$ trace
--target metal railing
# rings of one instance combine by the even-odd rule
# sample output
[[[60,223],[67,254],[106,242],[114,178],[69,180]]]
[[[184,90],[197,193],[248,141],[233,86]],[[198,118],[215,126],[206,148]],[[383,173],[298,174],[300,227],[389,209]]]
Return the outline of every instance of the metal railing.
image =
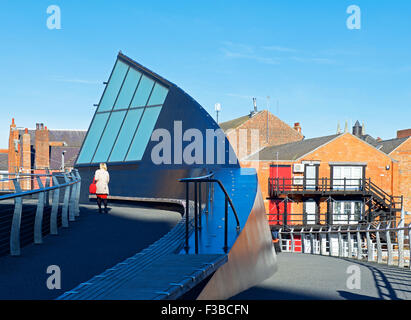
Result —
[[[199,239],[198,241],[199,231],[202,226],[202,218],[201,220],[202,212],[202,183],[206,183],[206,213],[209,209],[209,203],[214,201],[214,182],[218,185],[224,194],[225,199],[224,238],[224,245],[223,249],[227,254],[228,248],[228,205],[230,205],[236,220],[236,227],[237,233],[240,229],[240,224],[238,216],[231,199],[221,181],[213,178],[214,172],[207,175],[199,177],[179,179],[179,182],[186,183],[186,230],[185,249],[187,253],[189,249],[189,203],[190,183],[194,183],[194,221],[195,243],[195,253],[198,254],[199,248],[198,250]]]
[[[45,207],[50,207],[50,192],[52,192],[52,201],[50,215],[50,228],[49,233],[54,235],[58,234],[58,215],[60,204],[60,191],[64,191],[64,194],[61,209],[61,223],[62,227],[69,227],[69,221],[75,221],[75,217],[79,215],[79,202],[81,178],[77,170],[73,170],[70,172],[62,172],[51,174],[8,174],[15,178],[2,179],[13,182],[14,192],[6,194],[0,196],[0,205],[5,203],[6,200],[14,200],[14,208],[11,223],[9,241],[10,255],[17,256],[21,254],[21,249],[20,240],[22,235],[20,231],[28,226],[22,225],[23,205],[23,199],[37,197],[36,211],[34,220],[33,241],[36,244],[41,244],[43,235],[43,218]],[[23,191],[21,187],[21,182],[28,179],[36,181],[38,188],[30,190]],[[60,183],[59,178],[63,178],[64,182]],[[45,179],[45,185],[42,183]]]
[[[391,227],[396,222],[380,222],[361,224],[354,226],[324,227],[314,230],[314,228],[300,228],[302,229],[291,228],[287,230],[279,229],[278,236],[281,252],[288,252],[334,256],[342,258],[354,258],[358,260],[365,259],[370,262],[384,263],[390,265],[396,265],[400,267],[405,267],[408,261],[408,267],[411,271],[410,251],[411,223],[406,227],[402,219],[397,227]]]

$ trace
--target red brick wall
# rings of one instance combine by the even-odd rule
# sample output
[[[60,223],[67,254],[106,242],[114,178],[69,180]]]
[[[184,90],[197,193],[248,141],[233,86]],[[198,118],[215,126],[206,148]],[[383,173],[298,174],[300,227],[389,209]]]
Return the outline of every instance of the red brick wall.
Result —
[[[260,149],[263,147],[268,146],[279,145],[291,142],[299,141],[303,139],[303,135],[277,117],[265,110],[260,112],[235,129],[226,132],[227,137],[231,144],[234,148],[239,145],[239,139],[241,130],[245,130],[247,139],[247,150],[242,150],[241,155],[237,149],[237,155],[240,159],[257,151],[258,145],[251,145],[252,139],[252,130],[258,130],[259,144]],[[267,116],[268,118],[268,139],[267,136]]]
[[[404,196],[404,210],[410,212],[411,212],[411,138],[409,138],[395,150],[390,154],[391,157],[399,161],[398,166],[398,181],[399,179],[398,188],[398,194]],[[411,216],[407,215],[406,218],[406,223],[411,223]]]

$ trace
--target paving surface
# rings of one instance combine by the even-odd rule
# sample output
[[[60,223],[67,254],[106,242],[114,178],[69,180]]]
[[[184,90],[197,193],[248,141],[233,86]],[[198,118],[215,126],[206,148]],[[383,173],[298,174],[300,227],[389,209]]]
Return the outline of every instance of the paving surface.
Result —
[[[44,238],[44,243],[40,245],[32,245],[22,248],[22,254],[18,257],[4,256],[0,258],[0,299],[53,299],[114,265],[147,247],[165,234],[176,225],[181,218],[179,213],[164,210],[130,207],[113,206],[108,214],[99,214],[94,206],[80,206],[80,215],[75,222],[70,222],[69,228],[60,228],[57,236],[50,235]],[[61,270],[61,290],[47,290],[46,281],[50,275],[46,273],[47,267],[51,265],[58,265]]]
[[[280,253],[278,257],[279,269],[273,276],[260,284],[235,296],[231,299],[258,300],[275,300],[328,299],[365,300],[384,299],[388,300],[411,299],[411,271],[407,269],[401,269],[397,267],[333,257],[304,254]],[[352,274],[346,273],[350,266],[358,266],[360,271],[360,281],[361,289],[349,289],[346,282]]]

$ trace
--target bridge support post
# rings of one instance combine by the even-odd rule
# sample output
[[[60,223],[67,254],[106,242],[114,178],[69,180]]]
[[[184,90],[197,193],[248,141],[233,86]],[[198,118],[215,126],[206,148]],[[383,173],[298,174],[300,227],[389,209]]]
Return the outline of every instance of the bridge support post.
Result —
[[[409,251],[410,257],[409,264],[409,268],[411,271],[411,222],[408,226],[408,230],[409,244]]]
[[[382,248],[381,244],[380,231],[381,223],[378,223],[378,224],[376,228],[377,231],[376,232],[377,251],[377,263],[381,263],[383,262],[382,255]]]
[[[45,206],[49,207],[48,206],[50,205],[49,192],[50,191],[46,191],[45,196]],[[50,182],[51,180],[49,175],[46,178],[46,180],[45,187],[48,188],[50,187]],[[50,173],[48,168],[47,170],[46,168],[46,173],[48,174]]]
[[[294,233],[294,228],[291,228],[290,230],[291,246],[291,252],[295,253],[293,252],[295,252],[295,248]]]
[[[70,188],[71,190],[69,204],[69,221],[75,221],[76,209],[76,200],[77,190],[76,192],[77,187],[77,183],[73,183]],[[69,176],[73,182],[74,181],[77,179],[72,171],[69,175]]]
[[[62,226],[66,228],[68,227],[68,208],[70,192],[70,186],[68,185],[65,188],[64,198],[63,202],[62,213]],[[66,173],[63,174],[65,182],[66,183],[70,182],[69,181],[69,180]]]
[[[331,256],[332,256],[332,254],[333,244],[331,230],[332,232],[332,227],[329,227],[327,234],[328,234],[329,246],[329,250],[328,255]]]
[[[386,230],[387,248],[388,259],[387,264],[389,265],[393,265],[393,249],[391,239],[390,230],[389,230],[391,226],[391,222],[390,221],[387,225]]]
[[[348,250],[348,258],[352,258],[353,256],[353,244],[351,234],[350,226],[348,226],[347,233]]]
[[[404,259],[404,230],[398,230],[397,236],[398,240],[398,266],[402,268],[405,264]],[[404,226],[404,221],[405,220],[401,219],[398,225],[399,228],[403,228]]]
[[[50,218],[50,234],[55,235],[59,234],[58,233],[58,227],[57,218],[59,205],[59,201],[60,189],[59,187],[53,190],[52,208]],[[54,176],[52,177],[53,181],[53,186],[58,186],[59,184],[57,178]]]
[[[278,232],[279,248],[280,252],[284,251],[283,250],[283,245],[282,232],[282,228],[280,228]]]
[[[370,223],[367,227],[366,235],[367,243],[367,261],[369,262],[373,262],[374,260],[374,252],[373,243],[371,239],[370,232],[371,226]]]
[[[44,191],[39,193],[35,218],[34,231],[34,243],[37,244],[41,244],[42,242],[42,225],[44,208],[45,198],[45,193]],[[37,182],[40,189],[44,189],[44,187],[40,177],[35,177],[37,178]]]
[[[358,226],[357,229],[356,237],[357,239],[357,258],[358,260],[362,260],[362,242],[360,230],[361,230],[360,226]]]
[[[15,204],[12,222],[10,238],[10,254],[13,256],[20,256],[20,230],[22,210],[23,200],[22,202],[22,197],[16,197],[14,200],[14,204]],[[13,182],[16,193],[21,193],[22,191],[19,181],[16,179],[14,179]]]
[[[75,170],[75,174],[78,182],[75,184],[77,185],[76,190],[76,196],[75,205],[75,216],[80,216],[79,201],[80,195],[81,181],[81,177],[78,170],[76,168]]]
[[[338,255],[340,258],[344,257],[343,242],[341,230],[341,225],[338,229]]]
[[[316,248],[314,246],[316,242],[315,242],[312,231],[313,231],[313,229],[311,226],[309,233],[310,238],[311,250],[310,249],[311,253],[310,251],[311,254],[315,254],[316,250]]]
[[[306,253],[305,250],[306,252],[306,247],[307,247],[305,242],[306,240],[306,235],[304,231],[304,227],[303,227],[300,232],[301,236],[301,253]]]

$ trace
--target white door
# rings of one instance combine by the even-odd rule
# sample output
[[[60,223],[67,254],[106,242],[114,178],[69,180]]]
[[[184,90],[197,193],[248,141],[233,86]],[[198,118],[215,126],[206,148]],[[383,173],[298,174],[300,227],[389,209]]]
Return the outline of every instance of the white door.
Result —
[[[316,166],[310,165],[305,165],[305,167],[306,189],[313,190],[317,189],[316,188],[317,178],[317,173]]]
[[[306,202],[305,203],[305,207],[307,220],[307,224],[315,224],[316,222],[316,202],[314,201],[308,201]]]

